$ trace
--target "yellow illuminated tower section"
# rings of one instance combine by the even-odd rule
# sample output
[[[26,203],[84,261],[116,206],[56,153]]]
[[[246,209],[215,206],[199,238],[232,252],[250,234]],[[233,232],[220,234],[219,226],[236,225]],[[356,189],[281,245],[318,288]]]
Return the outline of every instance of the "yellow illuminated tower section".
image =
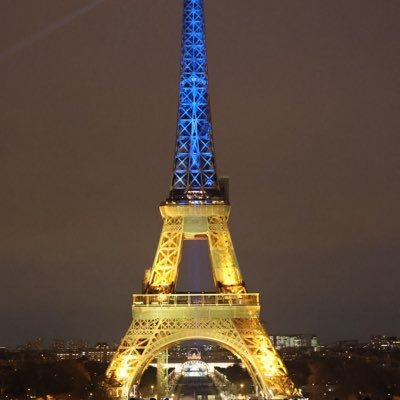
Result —
[[[169,196],[160,207],[163,223],[161,235],[153,264],[145,273],[142,293],[133,296],[133,320],[118,349],[107,371],[105,384],[112,399],[127,400],[150,362],[166,349],[181,341],[195,339],[203,339],[215,342],[229,350],[240,358],[263,397],[269,399],[296,399],[303,398],[289,377],[286,369],[259,319],[260,309],[258,293],[249,293],[242,278],[228,226],[228,220],[231,208],[228,199],[228,182],[217,178],[209,104],[207,62],[204,22],[203,0],[183,0],[182,52],[180,74],[180,91],[175,153],[172,180]],[[215,289],[215,293],[183,294],[176,293],[176,286],[184,240],[208,240]]]

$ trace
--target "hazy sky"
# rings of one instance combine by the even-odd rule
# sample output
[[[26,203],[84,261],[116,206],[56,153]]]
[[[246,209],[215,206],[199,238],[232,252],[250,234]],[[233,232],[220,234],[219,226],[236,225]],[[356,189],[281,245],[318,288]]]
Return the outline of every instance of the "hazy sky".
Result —
[[[230,226],[243,275],[250,291],[261,292],[262,318],[271,333],[316,332],[324,341],[345,338],[366,338],[375,333],[400,334],[400,216],[400,102],[399,1],[343,0],[206,0],[206,9],[211,101],[219,175],[230,175],[232,211]],[[118,341],[130,324],[131,293],[140,291],[144,270],[152,264],[161,228],[158,204],[166,198],[171,174],[176,121],[181,20],[181,0],[1,0],[0,5],[0,209],[0,346],[20,343],[38,336]],[[204,242],[199,247],[186,245],[180,290],[209,289],[211,278]]]

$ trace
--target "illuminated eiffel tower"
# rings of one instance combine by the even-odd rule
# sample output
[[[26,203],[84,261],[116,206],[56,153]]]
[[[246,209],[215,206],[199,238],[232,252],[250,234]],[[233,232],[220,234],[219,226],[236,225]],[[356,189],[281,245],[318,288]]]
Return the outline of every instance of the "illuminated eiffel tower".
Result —
[[[139,383],[142,374],[152,360],[164,350],[178,342],[193,339],[202,339],[216,342],[236,355],[242,360],[262,397],[270,399],[302,398],[301,393],[296,389],[260,321],[259,293],[248,293],[239,268],[227,223],[230,211],[227,193],[227,180],[218,180],[216,171],[209,106],[207,62],[204,21],[203,0],[183,0],[183,23],[178,120],[173,176],[169,197],[160,207],[163,223],[161,237],[152,267],[146,271],[143,287],[143,294],[133,295],[133,320],[118,349],[106,373],[106,385],[111,399],[126,400],[132,395],[133,387]],[[203,294],[176,294],[176,285],[184,240],[208,240],[216,292]]]

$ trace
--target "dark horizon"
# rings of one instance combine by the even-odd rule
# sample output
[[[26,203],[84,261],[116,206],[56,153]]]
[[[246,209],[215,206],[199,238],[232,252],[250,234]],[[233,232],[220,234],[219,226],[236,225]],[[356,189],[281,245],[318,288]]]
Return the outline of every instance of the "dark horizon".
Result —
[[[19,343],[8,346],[0,343],[0,348],[4,347],[10,350],[15,350],[20,347],[25,347],[28,351],[27,345],[31,344],[40,339],[44,345],[42,349],[47,350],[51,349],[52,340],[59,340],[67,342],[80,341],[87,343],[87,348],[93,348],[100,343],[106,343],[110,346],[119,345],[121,337],[115,340],[106,340],[103,338],[92,342],[80,337],[61,337],[47,338],[42,336],[42,337],[31,338],[31,339],[24,343]],[[269,332],[269,336],[280,336],[315,335],[318,340],[318,345],[324,346],[328,346],[345,341],[357,341],[361,345],[370,343],[369,339],[364,341],[354,337],[342,338],[333,341],[325,342],[321,341],[318,335],[314,332],[287,332],[283,333]],[[198,339],[194,339],[190,340],[184,340],[174,344],[169,348],[173,348],[180,343],[185,343],[189,342],[198,343],[214,343],[210,340]],[[383,333],[376,333],[376,336],[381,335],[389,337],[397,336]],[[217,346],[223,347],[220,343],[214,342]]]
[[[333,3],[251,0],[209,0],[205,0],[211,104],[218,173],[231,176],[231,233],[248,291],[261,293],[261,316],[269,332],[312,332],[323,342],[355,338],[365,341],[373,334],[400,336],[400,301],[397,290],[400,279],[400,198],[399,83],[400,57],[397,49],[400,37],[396,16],[400,10],[399,2],[337,1]],[[140,292],[145,269],[151,266],[161,229],[158,205],[166,198],[171,175],[177,111],[181,15],[181,2],[169,0],[139,1],[71,0],[0,3],[1,157],[0,177],[3,189],[0,199],[0,265],[2,276],[0,345],[14,346],[36,337],[86,337],[91,341],[119,342],[131,321],[131,294]],[[186,246],[179,285],[183,288],[210,289],[211,279],[206,251]]]

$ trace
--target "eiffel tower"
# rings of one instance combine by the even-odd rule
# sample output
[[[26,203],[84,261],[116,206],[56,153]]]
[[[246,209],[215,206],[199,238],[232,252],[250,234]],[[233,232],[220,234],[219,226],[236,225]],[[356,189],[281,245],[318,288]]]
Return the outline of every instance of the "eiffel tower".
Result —
[[[193,339],[202,339],[215,342],[232,352],[241,359],[263,399],[301,399],[302,395],[292,382],[284,365],[259,319],[260,310],[259,293],[248,293],[241,274],[228,227],[228,220],[231,208],[228,199],[228,185],[226,179],[218,179],[216,171],[209,102],[206,46],[204,20],[203,0],[183,0],[183,16],[182,49],[180,75],[180,92],[175,154],[172,181],[168,198],[160,207],[163,223],[161,235],[153,265],[145,274],[142,294],[133,295],[133,320],[106,372],[105,384],[111,399],[126,400],[131,396],[132,388],[139,383],[142,374],[152,360],[166,349],[181,341]],[[213,276],[216,293],[176,293],[176,285],[184,240],[208,240]]]

